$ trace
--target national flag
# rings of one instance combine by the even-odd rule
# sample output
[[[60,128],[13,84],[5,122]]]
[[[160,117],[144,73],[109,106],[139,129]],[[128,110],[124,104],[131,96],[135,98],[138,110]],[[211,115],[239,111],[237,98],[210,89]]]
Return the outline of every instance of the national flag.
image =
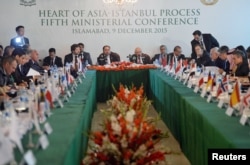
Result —
[[[74,83],[74,78],[70,73],[69,78],[69,82],[70,84]]]
[[[225,76],[223,80],[223,81],[220,82],[217,92],[217,97],[222,93],[228,91],[228,86],[227,77]]]
[[[67,87],[68,83],[67,85],[67,78],[65,74],[61,76],[61,81],[64,86]]]
[[[175,70],[175,74],[179,72],[181,68],[181,64],[182,65],[179,61],[179,63]]]
[[[198,83],[198,84],[199,89],[204,82],[204,78],[202,77],[201,77]]]
[[[198,64],[194,63],[192,64],[191,65],[191,70],[190,68],[191,72],[196,72],[197,65]]]
[[[174,63],[174,57],[172,57],[172,61],[171,59],[169,70],[171,71],[173,67]]]
[[[206,87],[207,90],[209,87],[212,89],[213,83],[213,79],[211,75],[211,74],[210,70],[208,76]]]
[[[237,103],[240,103],[240,91],[239,82],[237,81],[234,86],[233,91],[230,97],[230,106],[232,107],[234,107],[239,104]]]
[[[50,105],[50,108],[53,108],[53,98],[51,92],[48,90],[47,89],[45,96],[48,101]]]
[[[243,97],[243,104],[245,107],[249,107],[250,103],[250,90],[249,88],[247,92]]]
[[[206,89],[208,89],[210,86],[210,89],[212,89],[213,83],[213,78],[212,78],[208,80],[206,85]]]
[[[175,70],[175,74],[179,72],[182,68],[183,63],[182,59],[180,59],[178,65]]]
[[[188,65],[188,60],[187,59],[183,61],[183,67],[187,67]]]
[[[167,58],[162,58],[162,65],[164,68],[167,64]]]

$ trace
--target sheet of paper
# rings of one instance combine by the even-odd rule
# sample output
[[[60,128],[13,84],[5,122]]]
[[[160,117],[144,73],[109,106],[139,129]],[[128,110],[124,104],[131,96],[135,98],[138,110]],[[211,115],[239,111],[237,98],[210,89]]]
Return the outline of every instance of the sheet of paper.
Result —
[[[26,76],[40,76],[41,74],[37,71],[31,68],[30,67],[29,71]]]

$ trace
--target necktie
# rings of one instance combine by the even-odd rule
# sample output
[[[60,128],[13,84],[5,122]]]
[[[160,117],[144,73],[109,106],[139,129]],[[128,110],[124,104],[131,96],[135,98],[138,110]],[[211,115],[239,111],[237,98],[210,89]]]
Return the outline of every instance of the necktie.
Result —
[[[202,40],[201,39],[200,44],[203,50],[206,50],[204,44]]]
[[[140,55],[138,55],[137,59],[137,63],[140,64],[141,63],[140,59]]]
[[[75,57],[75,70],[78,71],[78,63],[77,54]]]
[[[108,55],[107,58],[107,63],[108,65],[111,64],[110,55]]]
[[[22,45],[25,45],[25,41],[23,36],[22,39]]]
[[[50,66],[53,66],[54,65],[53,62],[54,61],[52,57],[51,59],[50,64]]]
[[[21,75],[25,75],[23,73],[22,65],[19,65],[19,68]]]

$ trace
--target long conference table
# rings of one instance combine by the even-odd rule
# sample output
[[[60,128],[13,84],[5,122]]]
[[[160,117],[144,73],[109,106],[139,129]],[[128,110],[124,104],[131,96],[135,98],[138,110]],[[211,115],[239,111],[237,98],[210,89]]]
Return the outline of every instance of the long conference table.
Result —
[[[39,149],[33,149],[33,152],[37,160],[37,165],[79,165],[87,148],[88,142],[88,134],[91,127],[91,123],[93,114],[96,109],[96,71],[88,71],[86,74],[86,78],[82,80],[82,84],[78,84],[77,91],[69,98],[69,102],[64,103],[64,108],[57,108],[51,111],[53,114],[47,119],[53,130],[52,134],[48,135],[49,145],[45,150]],[[16,160],[20,163],[22,156],[18,150],[15,151]],[[28,138],[27,136],[22,139],[25,150],[27,150],[26,146],[28,143]],[[33,134],[33,142],[36,143],[39,135]]]
[[[250,148],[250,127],[240,125],[238,117],[230,117],[225,114],[225,110],[217,107],[216,103],[207,103],[205,99],[194,93],[192,89],[188,88],[178,81],[156,69],[145,69],[143,70],[107,71],[87,71],[86,77],[79,86],[75,94],[70,98],[70,102],[66,103],[64,107],[60,109],[56,109],[48,120],[52,127],[54,132],[48,136],[51,145],[45,150],[34,150],[39,165],[41,164],[66,165],[79,164],[87,148],[88,138],[85,134],[90,130],[91,124],[92,116],[96,108],[96,102],[106,102],[114,93],[112,85],[117,89],[120,83],[129,86],[132,84],[138,88],[143,83],[147,96],[153,101],[153,105],[157,111],[161,113],[162,120],[164,121],[175,137],[179,142],[184,153],[190,161],[192,165],[207,165],[207,153],[209,148]],[[27,138],[22,141],[27,145]]]

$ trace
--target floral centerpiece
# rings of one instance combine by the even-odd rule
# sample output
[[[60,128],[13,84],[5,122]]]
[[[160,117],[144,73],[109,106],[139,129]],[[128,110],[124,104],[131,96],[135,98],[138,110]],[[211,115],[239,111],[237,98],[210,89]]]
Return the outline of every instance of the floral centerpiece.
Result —
[[[146,117],[151,103],[144,95],[143,87],[141,87],[137,90],[134,86],[130,89],[120,84],[119,91],[115,91],[116,93],[111,100],[108,101],[109,109],[102,111],[105,115],[103,126],[103,131],[90,132],[90,142],[89,149],[82,162],[83,165],[97,165],[101,164],[106,165],[137,165],[166,164],[165,156],[171,152],[168,149],[156,144],[163,138],[168,137],[168,134],[163,132],[156,127],[156,123],[160,118],[152,118]]]
[[[124,61],[120,61],[122,62],[114,62],[109,65],[110,66],[94,65],[87,68],[89,69],[101,71],[115,71],[130,70],[147,69],[156,69],[157,67],[153,64],[147,64],[145,65],[141,64],[137,64],[130,62]]]

